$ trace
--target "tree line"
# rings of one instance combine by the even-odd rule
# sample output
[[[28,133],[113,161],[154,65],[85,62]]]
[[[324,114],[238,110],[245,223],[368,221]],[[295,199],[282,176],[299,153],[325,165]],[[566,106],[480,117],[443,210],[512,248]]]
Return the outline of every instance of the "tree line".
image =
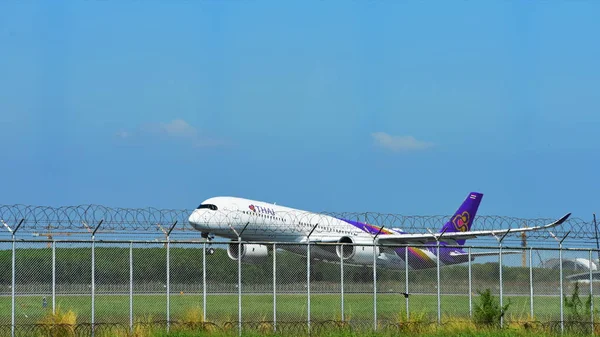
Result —
[[[56,248],[56,284],[83,284],[90,283],[91,275],[91,248]],[[108,284],[125,284],[129,282],[129,247],[95,247],[95,272],[96,282]],[[17,283],[50,283],[52,278],[52,261],[50,249],[21,248],[16,250],[16,271]],[[190,248],[170,247],[170,279],[172,283],[201,283],[203,278],[202,263],[202,248]],[[135,282],[166,282],[166,250],[163,246],[151,248],[133,248],[133,277]],[[206,256],[207,266],[207,282],[237,283],[238,269],[237,261],[231,260],[224,249],[215,249],[215,254]],[[283,251],[277,251],[277,279],[283,282],[306,282],[306,257]],[[270,257],[256,263],[242,263],[242,283],[247,284],[258,284],[271,282],[273,273],[272,257]],[[311,265],[311,281],[340,282],[340,265],[315,261]],[[472,279],[483,282],[496,282],[499,278],[498,263],[473,263],[472,268]],[[447,283],[468,281],[468,268],[466,263],[461,265],[441,267],[441,281]],[[344,265],[344,277],[347,282],[372,282],[373,274],[372,268]],[[529,268],[504,266],[503,271],[503,279],[512,282],[529,283]],[[11,250],[1,250],[0,255],[0,284],[11,285]],[[434,269],[409,271],[409,282],[436,283],[436,270]],[[405,277],[404,270],[398,271],[378,268],[377,273],[378,282],[391,281],[403,281]],[[549,269],[536,268],[534,275],[534,282],[546,282],[550,280],[558,280],[558,271]]]

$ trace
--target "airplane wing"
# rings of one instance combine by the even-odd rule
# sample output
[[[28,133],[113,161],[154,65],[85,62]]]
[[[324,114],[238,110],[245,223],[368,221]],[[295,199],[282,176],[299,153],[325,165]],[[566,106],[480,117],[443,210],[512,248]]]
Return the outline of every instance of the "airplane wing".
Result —
[[[543,226],[527,227],[512,229],[489,230],[445,233],[434,233],[412,234],[408,233],[404,234],[390,234],[379,236],[376,243],[383,244],[397,245],[416,244],[423,244],[432,242],[436,242],[439,237],[441,241],[474,239],[483,236],[497,236],[506,234],[507,232],[514,233],[548,229],[559,225],[565,222],[571,214],[570,212],[559,219],[549,224]]]

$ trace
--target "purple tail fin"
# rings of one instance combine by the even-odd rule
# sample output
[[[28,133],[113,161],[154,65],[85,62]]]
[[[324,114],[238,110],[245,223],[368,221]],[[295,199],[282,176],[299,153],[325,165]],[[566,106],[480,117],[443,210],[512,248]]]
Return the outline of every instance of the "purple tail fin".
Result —
[[[470,231],[472,224],[481,201],[484,194],[475,192],[471,192],[449,221],[440,229],[440,232],[444,231],[447,232],[463,232]],[[457,240],[458,245],[464,245],[465,240]]]

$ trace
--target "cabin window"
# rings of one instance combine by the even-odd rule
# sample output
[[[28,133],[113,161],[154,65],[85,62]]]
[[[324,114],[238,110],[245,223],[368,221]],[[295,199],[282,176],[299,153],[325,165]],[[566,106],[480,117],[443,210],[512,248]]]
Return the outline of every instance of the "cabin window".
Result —
[[[218,207],[216,205],[212,204],[202,204],[198,206],[197,209],[209,209],[214,211],[218,210]]]

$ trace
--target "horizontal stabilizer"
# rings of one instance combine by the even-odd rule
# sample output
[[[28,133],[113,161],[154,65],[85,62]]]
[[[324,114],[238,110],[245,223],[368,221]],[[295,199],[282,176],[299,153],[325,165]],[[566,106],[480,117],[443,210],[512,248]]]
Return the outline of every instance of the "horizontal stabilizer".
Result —
[[[499,255],[499,251],[495,251],[497,252],[471,252],[471,257],[493,256]],[[464,257],[462,256],[468,257],[470,253],[464,253],[452,252],[451,251],[450,256],[455,257]],[[522,253],[522,251],[502,251],[502,254],[518,254]]]

